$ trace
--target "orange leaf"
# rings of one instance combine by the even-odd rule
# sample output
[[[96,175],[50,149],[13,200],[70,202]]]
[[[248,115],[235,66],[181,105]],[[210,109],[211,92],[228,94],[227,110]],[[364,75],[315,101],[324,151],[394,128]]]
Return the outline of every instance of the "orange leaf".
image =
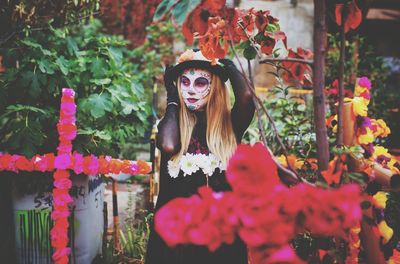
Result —
[[[345,167],[341,161],[339,164],[339,168],[337,172],[335,174],[334,172],[337,160],[338,160],[338,157],[336,157],[331,161],[329,162],[328,169],[324,171],[321,172],[322,175],[326,181],[328,185],[331,185],[333,183],[339,184],[341,176]]]
[[[358,7],[355,1],[356,0],[354,0],[349,4],[347,5],[348,11],[348,12],[345,23],[345,29],[344,29],[346,33],[351,29],[355,29],[361,24],[362,20],[362,13],[360,9]],[[336,23],[340,26],[342,23],[342,12],[344,5],[342,4],[337,4],[335,9],[335,13]]]

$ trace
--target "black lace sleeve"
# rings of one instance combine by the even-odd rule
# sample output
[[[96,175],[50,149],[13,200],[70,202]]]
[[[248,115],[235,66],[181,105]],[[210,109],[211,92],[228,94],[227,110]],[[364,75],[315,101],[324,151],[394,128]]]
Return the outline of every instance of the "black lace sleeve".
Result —
[[[179,106],[173,105],[175,104],[171,104],[167,106],[166,112],[163,118],[158,125],[157,143],[157,147],[163,152],[171,156],[177,153],[180,149],[180,143],[179,120],[179,115],[178,117],[179,110]]]
[[[235,97],[235,102],[232,108],[231,112],[231,116],[233,128],[236,136],[240,139],[250,124],[253,118],[255,110],[255,106],[253,101],[252,94],[243,74],[235,67],[229,67],[230,79]]]

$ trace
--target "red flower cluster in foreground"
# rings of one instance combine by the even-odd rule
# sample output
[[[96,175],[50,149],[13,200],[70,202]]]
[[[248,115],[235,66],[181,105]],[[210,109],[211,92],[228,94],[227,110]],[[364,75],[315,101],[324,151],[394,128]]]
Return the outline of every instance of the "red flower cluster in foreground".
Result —
[[[159,210],[155,217],[155,229],[170,247],[179,244],[193,244],[206,246],[212,251],[216,250],[222,243],[232,243],[235,236],[239,235],[248,246],[254,263],[276,263],[281,262],[302,263],[288,243],[298,233],[307,230],[317,235],[347,237],[349,229],[357,224],[361,216],[359,189],[357,185],[348,185],[339,189],[331,190],[318,189],[304,184],[300,184],[292,188],[288,188],[280,183],[277,173],[277,168],[269,153],[262,144],[258,143],[253,146],[245,145],[240,145],[229,162],[227,170],[227,178],[232,187],[233,191],[216,193],[207,187],[200,187],[199,194],[188,198],[178,198],[171,201]]]

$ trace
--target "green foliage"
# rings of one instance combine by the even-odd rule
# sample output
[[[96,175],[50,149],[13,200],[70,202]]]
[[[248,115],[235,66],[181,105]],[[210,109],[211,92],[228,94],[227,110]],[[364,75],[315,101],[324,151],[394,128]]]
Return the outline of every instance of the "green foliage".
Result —
[[[78,136],[74,143],[74,148],[84,153],[119,155],[121,147],[128,141],[133,142],[142,139],[147,128],[146,122],[150,112],[149,99],[142,82],[144,76],[139,66],[131,61],[139,57],[138,51],[125,49],[127,43],[121,37],[104,35],[101,31],[102,25],[98,20],[93,20],[86,25],[74,25],[57,29],[51,27],[47,30],[41,31],[27,32],[26,36],[15,43],[15,47],[1,50],[6,70],[0,77],[1,93],[0,112],[5,113],[0,116],[0,149],[13,153],[19,153],[31,156],[35,153],[54,152],[58,143],[56,128],[60,104],[61,87],[71,87],[76,91]]]
[[[284,88],[281,86],[277,86],[270,91],[264,101],[264,105],[274,121],[280,136],[290,155],[293,154],[300,158],[304,158],[315,157],[315,135],[311,120],[312,120],[311,112],[312,110],[311,104],[306,98],[306,102],[298,96],[291,95],[289,92],[289,87]],[[266,134],[266,138],[272,151],[277,155],[283,154],[275,134],[271,124],[264,115],[261,120],[262,126]],[[257,121],[255,118],[245,135],[245,139],[251,143],[260,140],[260,134],[259,134]]]
[[[157,20],[161,18],[172,8],[171,13],[174,18],[179,25],[183,24],[188,14],[190,14],[196,7],[201,1],[199,0],[181,0],[176,3],[178,1],[170,0],[163,0],[158,6],[153,18],[155,20]]]

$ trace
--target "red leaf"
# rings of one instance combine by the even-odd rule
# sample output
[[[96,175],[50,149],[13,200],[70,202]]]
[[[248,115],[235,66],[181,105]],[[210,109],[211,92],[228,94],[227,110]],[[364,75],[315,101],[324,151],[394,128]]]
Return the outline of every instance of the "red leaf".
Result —
[[[345,32],[347,33],[350,29],[355,29],[361,24],[362,20],[362,13],[361,11],[354,0],[349,4],[347,5],[348,11],[344,27],[345,27]],[[342,4],[337,4],[335,10],[335,15],[336,23],[340,26],[342,23],[342,12],[344,5]]]

